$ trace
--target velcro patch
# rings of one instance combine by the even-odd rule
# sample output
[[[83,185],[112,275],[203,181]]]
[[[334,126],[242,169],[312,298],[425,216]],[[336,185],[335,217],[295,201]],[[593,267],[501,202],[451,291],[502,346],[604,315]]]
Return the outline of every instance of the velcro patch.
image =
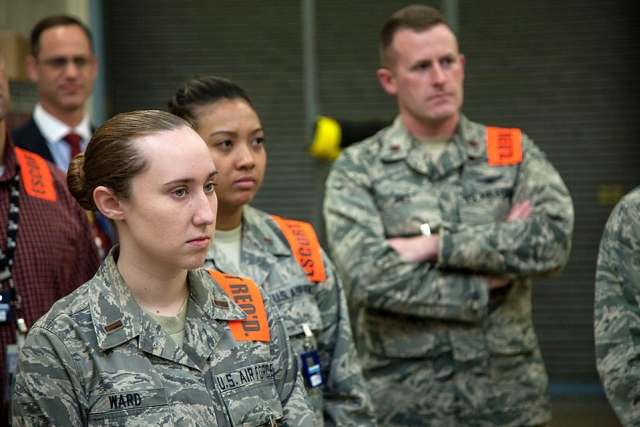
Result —
[[[216,385],[220,391],[227,391],[236,388],[245,386],[252,383],[257,383],[274,378],[274,371],[273,364],[269,362],[246,367],[215,376]]]
[[[93,405],[91,411],[94,417],[98,414],[122,410],[150,407],[168,405],[165,389],[151,389],[145,390],[135,389],[130,391],[117,391],[99,396]]]

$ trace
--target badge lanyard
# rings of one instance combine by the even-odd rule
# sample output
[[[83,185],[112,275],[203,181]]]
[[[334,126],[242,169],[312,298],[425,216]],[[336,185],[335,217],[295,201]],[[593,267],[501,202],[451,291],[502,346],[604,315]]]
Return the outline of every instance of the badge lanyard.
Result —
[[[324,380],[316,341],[312,331],[308,323],[303,323],[302,326],[305,337],[304,340],[304,351],[300,355],[302,363],[302,367],[301,371],[308,388],[314,388],[324,384]]]
[[[7,237],[5,253],[0,246],[0,284],[7,281],[9,285],[9,289],[2,292],[3,299],[5,298],[9,299],[8,319],[10,322],[20,308],[21,299],[16,289],[11,270],[12,270],[18,231],[19,212],[20,180],[19,165],[17,172],[10,184],[10,199],[8,216]],[[17,329],[16,334],[18,345],[23,344],[27,328],[24,319],[16,317],[16,323]],[[5,300],[0,302],[6,304]]]

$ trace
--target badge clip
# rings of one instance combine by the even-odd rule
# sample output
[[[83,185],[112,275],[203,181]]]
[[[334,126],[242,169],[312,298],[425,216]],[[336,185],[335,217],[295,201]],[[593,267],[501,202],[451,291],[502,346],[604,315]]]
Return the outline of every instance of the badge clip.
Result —
[[[25,320],[22,318],[18,318],[16,322],[17,324],[18,332],[22,334],[26,334],[28,331]]]
[[[11,271],[7,268],[4,269],[4,270],[0,272],[0,282],[3,282],[12,278],[12,276]]]

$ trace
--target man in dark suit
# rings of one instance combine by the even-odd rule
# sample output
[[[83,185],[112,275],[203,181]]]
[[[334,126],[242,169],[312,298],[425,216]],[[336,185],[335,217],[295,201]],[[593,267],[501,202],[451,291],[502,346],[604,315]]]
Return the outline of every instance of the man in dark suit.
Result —
[[[13,131],[12,136],[16,146],[37,154],[53,163],[65,172],[72,158],[85,149],[93,132],[89,116],[85,110],[87,101],[91,94],[98,67],[94,54],[92,38],[89,28],[74,17],[66,15],[46,16],[34,26],[31,35],[31,53],[27,61],[27,68],[30,79],[37,85],[39,100],[29,122],[23,127]],[[115,240],[114,230],[98,212],[91,212],[90,216],[94,235],[100,254],[104,258]]]
[[[89,117],[85,110],[87,100],[92,92],[98,66],[93,51],[92,39],[89,29],[76,18],[66,15],[57,15],[44,18],[36,24],[31,33],[31,54],[26,62],[30,79],[37,85],[39,101],[34,110],[31,120],[23,127],[13,131],[12,136],[17,146],[29,150],[54,163],[65,172],[71,159],[85,148],[92,133]]]

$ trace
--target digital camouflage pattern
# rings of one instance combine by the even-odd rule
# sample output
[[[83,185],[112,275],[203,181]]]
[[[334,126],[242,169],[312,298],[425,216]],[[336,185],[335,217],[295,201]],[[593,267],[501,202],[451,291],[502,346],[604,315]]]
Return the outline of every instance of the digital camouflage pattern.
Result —
[[[640,186],[625,196],[612,211],[601,240],[596,275],[595,298],[595,340],[598,371],[608,398],[617,415],[625,426],[640,426],[640,366],[638,362],[640,354]]]
[[[368,139],[344,150],[333,166],[327,181],[324,211],[331,254],[343,281],[349,302],[360,310],[356,329],[364,342],[363,369],[381,426],[525,426],[545,424],[550,420],[546,375],[531,317],[531,279],[559,274],[569,255],[574,216],[571,198],[559,174],[529,138],[523,134],[523,162],[506,166],[488,166],[486,150],[486,127],[461,116],[457,131],[436,164],[410,135],[398,117],[394,124]],[[386,238],[418,236],[424,222],[442,239],[438,263],[414,263],[403,260],[387,242]],[[504,222],[514,203],[532,200],[531,217],[510,222]],[[508,287],[489,293],[488,276],[507,276],[513,280]]]
[[[288,342],[285,330],[272,305],[265,299],[271,342],[235,341],[227,321],[246,318],[245,314],[204,269],[189,271],[190,291],[183,348],[178,347],[174,340],[135,302],[117,269],[112,251],[93,279],[59,302],[30,329],[20,358],[13,401],[14,426],[44,425],[65,426],[255,426],[277,421],[277,425],[293,426],[316,426],[315,418],[303,388],[295,356]]]
[[[276,222],[267,214],[248,205],[243,207],[242,247],[240,264],[243,275],[259,285],[277,307],[284,321],[292,346],[298,355],[314,347],[313,343],[305,343],[302,323],[308,323],[313,332],[320,358],[325,382],[322,387],[306,388],[320,425],[331,426],[372,426],[376,424],[370,396],[367,391],[361,368],[353,342],[345,296],[335,268],[326,255],[322,253],[327,276],[325,282],[315,283],[309,281],[295,258],[287,241]],[[235,267],[216,246],[215,240],[207,257],[205,267],[232,274],[238,273]]]

